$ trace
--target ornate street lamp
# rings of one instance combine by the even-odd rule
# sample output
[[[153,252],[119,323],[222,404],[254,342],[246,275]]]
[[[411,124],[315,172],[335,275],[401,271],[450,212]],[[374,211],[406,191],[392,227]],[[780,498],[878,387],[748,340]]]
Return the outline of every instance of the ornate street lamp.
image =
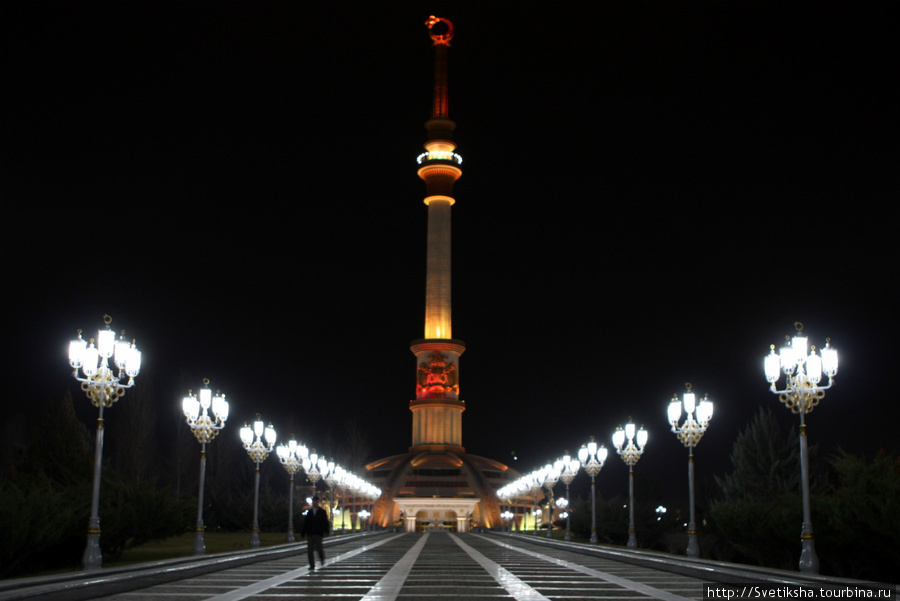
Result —
[[[133,342],[126,341],[123,333],[118,339],[110,328],[111,316],[104,315],[105,329],[100,330],[96,340],[84,341],[79,330],[77,339],[71,341],[69,347],[69,361],[73,371],[73,377],[81,384],[81,388],[94,406],[99,408],[96,436],[91,509],[87,532],[87,541],[83,556],[83,565],[86,570],[102,568],[102,555],[99,542],[100,538],[99,500],[104,432],[104,409],[111,406],[125,394],[125,389],[132,387],[141,367],[141,354]],[[110,357],[114,360],[115,370],[108,365]],[[79,368],[84,376],[79,376]]]
[[[228,416],[229,406],[224,396],[218,393],[214,398],[208,385],[210,381],[204,377],[203,386],[197,395],[192,395],[190,389],[183,399],[182,406],[187,423],[201,445],[201,451],[198,502],[198,507],[193,550],[193,555],[203,555],[206,550],[204,538],[203,503],[205,482],[206,456],[206,445],[214,439],[220,430],[224,427]],[[208,412],[211,407],[213,412],[212,419]]]
[[[809,473],[807,437],[805,418],[825,396],[825,390],[831,388],[838,370],[837,351],[831,347],[828,338],[820,356],[816,354],[816,348],[812,345],[807,356],[807,337],[802,334],[803,324],[795,321],[797,333],[790,340],[790,345],[781,348],[779,354],[775,355],[774,344],[764,362],[765,373],[772,393],[779,395],[779,400],[800,417],[800,450],[803,517],[801,536],[801,554],[799,562],[799,571],[806,573],[818,574],[819,562],[815,551],[814,538],[810,514]],[[786,387],[778,391],[776,384],[782,373],[786,376]],[[819,385],[823,375],[827,376],[828,385]]]
[[[521,499],[522,503],[522,516],[521,521],[516,520],[517,528],[520,533],[526,529],[527,505],[527,497],[530,484],[529,484],[527,476],[525,476],[520,478],[514,483],[515,489],[514,493],[517,499]],[[518,512],[518,502],[517,500],[514,510]]]
[[[671,400],[668,409],[668,417],[672,431],[689,450],[689,464],[688,468],[689,482],[689,500],[690,518],[688,526],[688,536],[687,557],[699,557],[699,547],[697,537],[695,517],[694,484],[694,471],[693,450],[706,430],[713,413],[713,403],[705,397],[698,405],[696,401],[696,396],[691,389],[691,384],[687,383],[681,402],[676,396]],[[686,415],[685,420],[681,426],[676,425],[681,418],[682,406]]]
[[[276,438],[276,432],[272,425],[265,427],[258,413],[252,428],[245,424],[240,431],[240,438],[251,459],[255,464],[254,503],[254,507],[250,548],[256,548],[260,546],[258,517],[259,499],[260,463],[264,461],[273,449]]]
[[[351,503],[351,508],[349,514],[351,533],[355,531],[358,525],[357,496],[361,489],[362,480],[354,474],[347,472],[345,479],[345,495],[349,495]]]
[[[289,474],[290,478],[289,489],[289,511],[288,530],[286,540],[287,543],[295,542],[293,520],[293,509],[294,475],[302,468],[304,456],[309,453],[306,447],[298,444],[296,440],[292,438],[287,445],[282,444],[276,447],[276,453],[278,458]]]
[[[335,499],[335,504],[339,510],[339,514],[341,519],[341,534],[346,534],[345,513],[345,507],[346,485],[349,474],[343,467],[336,464],[333,477],[335,494],[337,495]],[[343,495],[340,489],[344,487]]]
[[[565,499],[567,508],[569,501],[569,486],[580,468],[581,464],[579,460],[571,457],[567,451],[562,458],[563,466],[562,472],[560,478],[566,487],[566,494]],[[566,525],[565,540],[571,541],[570,518],[570,511],[565,512]]]
[[[592,435],[589,443],[583,445],[579,451],[579,459],[586,472],[591,478],[591,517],[592,515],[590,542],[592,544],[597,544],[598,540],[596,526],[595,493],[595,477],[601,470],[607,457],[608,453],[607,449],[601,444],[599,448]]]
[[[618,454],[629,467],[629,532],[627,548],[632,549],[637,549],[634,519],[634,488],[633,467],[641,457],[648,437],[647,431],[642,428],[635,433],[635,424],[630,422],[623,427],[618,427],[613,436],[613,443]]]
[[[375,504],[381,497],[382,493],[381,489],[371,484],[368,484],[367,489],[367,494],[370,501],[370,508],[374,511]],[[368,523],[368,530],[373,530],[374,527],[370,520]]]
[[[537,536],[538,530],[537,516],[542,515],[538,506],[537,494],[541,489],[544,478],[544,473],[543,469],[538,469],[529,474],[528,479],[528,485],[533,498],[534,508],[532,514],[534,519],[533,524],[533,535]]]
[[[547,464],[543,469],[543,486],[548,490],[547,501],[548,523],[548,530],[547,537],[552,539],[553,497],[553,488],[558,481],[562,474],[563,466],[561,459],[557,459],[553,464]]]
[[[337,481],[337,477],[336,470],[338,467],[334,461],[328,461],[320,457],[319,464],[320,471],[328,490],[329,506],[329,513],[332,517],[332,530],[334,527],[334,511],[336,503],[335,488]]]

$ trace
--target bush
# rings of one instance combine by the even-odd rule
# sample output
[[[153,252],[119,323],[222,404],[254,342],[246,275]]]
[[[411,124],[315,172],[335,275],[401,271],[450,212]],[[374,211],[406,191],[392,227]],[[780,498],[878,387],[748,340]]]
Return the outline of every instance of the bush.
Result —
[[[112,473],[108,476],[104,476],[100,500],[101,535],[100,542],[103,555],[112,560],[118,559],[125,550],[150,541],[160,540],[186,532],[186,526],[195,520],[196,501],[189,498],[176,498],[147,484],[127,483]]]
[[[89,488],[78,485],[61,486],[44,475],[40,475],[27,479],[0,482],[0,564],[0,577],[9,577],[35,570],[78,566],[85,545],[87,523],[90,509]]]

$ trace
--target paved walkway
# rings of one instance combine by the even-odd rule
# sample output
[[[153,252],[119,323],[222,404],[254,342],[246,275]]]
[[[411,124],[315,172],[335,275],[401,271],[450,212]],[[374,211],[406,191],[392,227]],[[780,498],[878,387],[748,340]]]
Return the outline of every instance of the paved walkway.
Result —
[[[350,601],[432,601],[513,599],[519,601],[603,599],[624,600],[658,599],[662,601],[696,601],[702,598],[701,580],[532,544],[524,540],[469,534],[434,533],[423,534],[390,534],[376,539],[331,547],[324,567],[312,572],[307,568],[305,552],[293,557],[263,562],[102,598],[109,601],[279,601],[294,599],[338,599]]]

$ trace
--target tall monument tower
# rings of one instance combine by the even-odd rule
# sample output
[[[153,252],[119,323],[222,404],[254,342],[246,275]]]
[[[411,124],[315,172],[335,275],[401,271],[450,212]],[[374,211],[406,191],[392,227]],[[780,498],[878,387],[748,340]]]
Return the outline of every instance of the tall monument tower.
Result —
[[[418,157],[418,175],[426,183],[426,196],[423,202],[428,206],[426,296],[424,338],[413,342],[410,348],[418,360],[416,399],[409,404],[413,415],[412,450],[442,450],[446,448],[463,451],[461,436],[461,417],[466,405],[459,398],[459,358],[465,349],[464,342],[452,338],[451,293],[451,208],[455,201],[453,194],[454,183],[462,174],[460,158],[451,134],[457,125],[449,118],[448,102],[447,53],[453,34],[452,22],[432,16],[425,22],[435,47],[435,68],[432,113],[425,125],[429,137],[424,146],[427,151]]]
[[[447,53],[454,27],[449,20],[432,16],[425,22],[435,49],[434,89],[431,117],[425,124],[428,134],[424,152],[418,158],[418,175],[425,183],[428,220],[425,319],[424,337],[410,343],[417,362],[415,398],[409,402],[412,415],[412,443],[407,452],[373,461],[366,466],[369,476],[383,491],[371,517],[375,525],[388,526],[402,523],[408,533],[436,527],[464,532],[472,525],[492,527],[500,523],[500,507],[495,491],[517,477],[507,466],[499,462],[466,453],[462,443],[462,415],[466,405],[459,397],[459,359],[465,349],[464,343],[452,337],[451,302],[451,208],[455,202],[453,185],[462,174],[460,157],[452,140],[455,123],[449,118],[448,103]]]

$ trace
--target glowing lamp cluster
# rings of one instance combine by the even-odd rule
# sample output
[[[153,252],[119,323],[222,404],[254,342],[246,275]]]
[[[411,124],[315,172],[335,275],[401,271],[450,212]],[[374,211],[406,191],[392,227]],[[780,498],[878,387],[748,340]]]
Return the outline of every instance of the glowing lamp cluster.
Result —
[[[706,397],[698,404],[696,400],[696,395],[691,389],[691,383],[686,383],[686,389],[680,401],[676,396],[670,402],[668,409],[668,419],[674,433],[685,446],[695,447],[705,432],[713,413],[713,403]],[[682,416],[682,407],[686,416],[683,424],[679,428],[678,423]]]
[[[240,437],[244,447],[253,462],[258,464],[265,460],[273,449],[277,435],[274,427],[270,424],[266,427],[261,419],[254,420],[253,427],[246,424],[240,429]]]
[[[72,340],[69,345],[69,362],[74,371],[73,375],[94,406],[109,407],[125,394],[125,389],[131,387],[141,368],[141,354],[134,342],[126,340],[123,333],[117,340],[115,333],[110,329],[111,317],[105,314],[104,319],[107,328],[99,330],[96,341],[92,338],[89,343],[83,339],[79,330],[77,339]],[[111,358],[116,368],[111,368],[109,364]],[[84,377],[77,375],[80,369]]]
[[[307,449],[304,445],[299,445],[295,439],[290,439],[287,444],[281,444],[276,447],[276,455],[289,474],[294,475],[302,468],[303,454],[304,452],[308,453]]]
[[[229,414],[229,406],[224,395],[217,392],[214,397],[208,386],[209,380],[204,378],[204,386],[197,395],[192,395],[190,390],[183,399],[182,406],[187,423],[200,443],[207,443],[213,440],[224,426]],[[212,408],[212,417],[208,414]]]
[[[802,334],[802,323],[796,322],[797,334],[790,339],[790,343],[782,347],[776,355],[775,345],[771,345],[769,355],[765,356],[764,367],[766,378],[770,385],[771,392],[779,395],[780,401],[795,413],[809,413],[825,395],[825,391],[831,387],[838,370],[838,357],[836,349],[832,348],[827,338],[825,346],[818,355],[815,346],[808,347],[808,338]],[[786,379],[786,388],[778,391],[776,384],[783,373]],[[819,385],[824,375],[829,380],[826,386]]]
[[[608,456],[608,451],[603,444],[599,445],[592,438],[587,444],[582,446],[578,453],[580,461],[588,475],[593,478],[600,472]]]
[[[623,460],[629,466],[634,466],[642,455],[644,447],[648,439],[648,433],[643,427],[636,432],[635,424],[630,422],[623,427],[617,428],[613,435],[613,443],[617,452]]]

